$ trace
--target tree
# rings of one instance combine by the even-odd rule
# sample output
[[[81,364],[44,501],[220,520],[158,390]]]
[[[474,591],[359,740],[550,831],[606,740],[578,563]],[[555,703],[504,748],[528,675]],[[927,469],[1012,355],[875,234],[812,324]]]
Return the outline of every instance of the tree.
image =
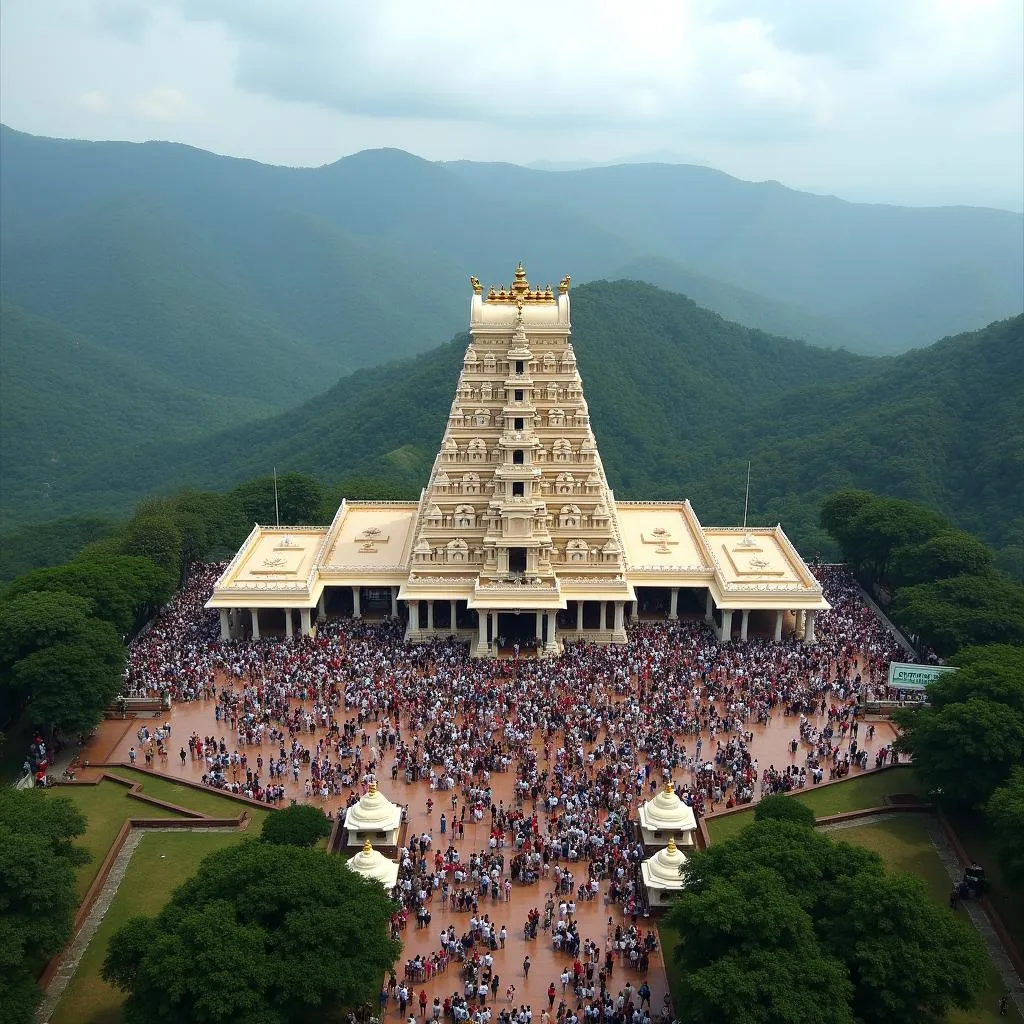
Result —
[[[322,838],[327,837],[331,831],[331,823],[319,808],[306,804],[297,804],[276,811],[268,816],[264,822],[261,832],[261,841],[273,844],[306,847],[312,847]]]
[[[994,563],[993,551],[986,545],[967,531],[946,529],[921,543],[900,548],[894,553],[891,574],[895,586],[903,586],[928,583],[961,575],[984,576],[991,574]]]
[[[159,567],[174,581],[181,580],[183,538],[182,531],[169,511],[154,510],[141,515],[137,513],[127,524],[120,538],[119,545],[120,553],[146,557]]]
[[[103,711],[120,690],[126,651],[113,625],[91,616],[92,601],[60,591],[30,592],[0,602],[0,678],[7,706],[13,708],[30,701],[35,719],[71,732],[90,730],[102,717]]]
[[[229,493],[229,497],[239,502],[249,523],[274,524],[278,513],[283,524],[298,525],[315,523],[321,515],[324,495],[319,483],[312,477],[299,473],[288,472],[277,477],[277,506],[275,510],[274,485],[274,476],[264,476],[250,480],[237,486]]]
[[[782,794],[774,794],[764,798],[755,806],[754,815],[754,821],[775,820],[787,821],[813,828],[816,820],[813,810],[799,800]]]
[[[961,575],[932,583],[902,588],[895,594],[894,617],[901,626],[919,635],[941,656],[948,656],[965,646],[1003,643],[1024,644],[1024,588],[1003,577],[995,575],[983,577]]]
[[[71,842],[85,831],[85,820],[78,808],[68,800],[51,797],[37,790],[19,790],[0,788],[0,1004],[5,1022],[30,1024],[42,993],[35,980],[46,959],[57,953],[69,937],[77,899],[74,886],[76,867],[89,859],[89,854]]]
[[[987,968],[987,954],[974,928],[929,898],[924,881],[904,872],[888,872],[878,876],[866,873],[851,877],[834,894],[833,913],[815,922],[824,944],[843,960],[853,984],[852,1010],[857,1021],[876,1022],[900,1021],[909,1024],[927,1024],[944,1019],[951,1008],[969,1009]]]
[[[1024,761],[1024,713],[979,696],[938,708],[897,709],[893,717],[902,730],[896,744],[899,750],[912,754],[916,769],[929,786],[939,791],[943,799],[955,805],[972,808],[984,803],[996,787],[1006,780],[1014,766]]]
[[[822,504],[819,518],[821,525],[837,542],[845,560],[857,566],[861,556],[861,539],[855,525],[860,514],[878,499],[870,491],[851,489],[831,494]]]
[[[341,859],[317,850],[245,840],[204,859],[196,875],[179,887],[157,917],[132,919],[113,937],[102,970],[104,979],[128,994],[123,1013],[128,1023],[256,1020],[260,1024],[300,1024],[327,1019],[343,1008],[356,1006],[374,998],[380,978],[394,965],[401,944],[389,938],[388,924],[393,905],[381,886],[352,872]]]
[[[125,556],[111,556],[106,558],[76,560],[61,566],[35,570],[13,581],[6,592],[9,597],[35,591],[61,591],[91,600],[95,616],[111,623],[121,635],[129,635],[136,631],[172,593],[172,580],[148,558]]]
[[[669,922],[682,937],[677,956],[678,982],[686,994],[678,1011],[684,1022],[723,1020],[762,1022],[831,1019],[876,1024],[898,1020],[919,1024],[939,1019],[953,1006],[969,1006],[984,977],[984,953],[976,933],[946,908],[930,901],[922,884],[908,875],[886,872],[879,855],[846,843],[838,843],[804,825],[771,817],[748,825],[738,836],[691,855],[684,871],[685,886],[669,913]]]
[[[1024,881],[1024,767],[1015,767],[1005,784],[995,789],[988,801],[986,809],[999,845],[1000,860],[1008,875],[1017,882]]]
[[[854,1022],[849,1007],[852,991],[841,962],[823,952],[817,940],[811,918],[775,871],[757,867],[725,877],[715,876],[694,891],[684,890],[670,912],[670,921],[681,937],[676,957],[682,970],[678,981],[683,993],[678,1016],[689,1024],[715,1024],[724,1020],[760,1024],[813,1024],[817,1022]]]
[[[934,709],[975,697],[982,697],[1008,706],[1024,714],[1024,647],[1002,644],[991,644],[963,648],[950,659],[950,665],[957,667],[958,671],[941,675],[928,689],[929,703]]]

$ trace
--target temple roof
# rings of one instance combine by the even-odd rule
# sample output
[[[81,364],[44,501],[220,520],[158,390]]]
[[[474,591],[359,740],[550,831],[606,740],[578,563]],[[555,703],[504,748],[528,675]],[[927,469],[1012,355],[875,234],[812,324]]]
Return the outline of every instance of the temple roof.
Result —
[[[362,876],[379,882],[390,890],[396,885],[399,868],[398,864],[390,860],[377,851],[373,849],[368,839],[360,852],[350,857],[346,863],[348,867]]]
[[[398,828],[401,821],[401,808],[390,801],[379,791],[376,782],[371,782],[367,791],[358,802],[347,810],[344,825],[350,832],[363,831],[388,832]]]
[[[678,797],[670,781],[660,792],[641,806],[639,814],[641,826],[651,831],[676,832],[690,832],[696,829],[694,810]]]
[[[686,857],[678,848],[673,838],[670,838],[667,846],[642,863],[641,868],[645,884],[649,887],[659,889],[680,889],[684,886],[681,870],[687,861]]]

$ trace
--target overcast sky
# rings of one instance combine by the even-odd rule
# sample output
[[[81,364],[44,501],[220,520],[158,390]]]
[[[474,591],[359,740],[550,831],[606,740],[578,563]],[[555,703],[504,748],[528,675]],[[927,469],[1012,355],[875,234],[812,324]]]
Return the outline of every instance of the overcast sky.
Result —
[[[645,157],[708,164],[748,180],[776,179],[788,185],[860,200],[916,204],[960,203],[1022,209],[1024,197],[1024,4],[1017,0],[523,0],[495,4],[437,0],[0,0],[0,118],[11,127],[38,134],[91,139],[166,139],[271,163],[315,166],[368,147],[397,146],[431,159],[575,162]]]

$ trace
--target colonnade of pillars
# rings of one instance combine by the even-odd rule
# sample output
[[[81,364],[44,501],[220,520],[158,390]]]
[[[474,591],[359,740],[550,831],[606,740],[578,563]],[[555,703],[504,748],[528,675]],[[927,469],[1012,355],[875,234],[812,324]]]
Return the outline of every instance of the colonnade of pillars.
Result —
[[[242,633],[243,615],[247,616],[253,639],[260,639],[259,608],[220,608],[220,637],[225,640]],[[600,602],[599,630],[611,629],[615,634],[624,635],[627,601]],[[751,609],[721,609],[721,622],[716,627],[719,642],[731,641],[735,614],[741,615],[739,637],[741,641],[747,641]],[[549,649],[555,646],[557,610],[549,609],[536,611],[536,635]],[[489,645],[498,637],[498,610],[479,610],[478,641],[481,647]],[[302,635],[312,635],[312,608],[283,609],[286,637],[292,637],[295,632],[294,612],[299,611],[299,629]],[[816,610],[801,610],[796,613],[796,636],[809,644],[816,643],[815,624],[817,614]],[[361,586],[351,586],[353,618],[362,617]],[[670,588],[669,621],[678,621],[679,588]],[[411,630],[420,631],[419,601],[408,601]],[[433,633],[435,629],[435,600],[427,599],[426,604],[426,632]],[[785,611],[775,609],[774,640],[781,641]],[[709,589],[706,597],[704,620],[714,625],[714,602]],[[584,632],[584,601],[576,601],[576,632]],[[457,599],[449,602],[449,630],[455,633],[457,620]],[[326,618],[325,594],[321,593],[316,609],[316,621],[321,624]],[[390,615],[398,617],[398,587],[390,587]],[[636,616],[636,602],[628,602],[630,620]]]

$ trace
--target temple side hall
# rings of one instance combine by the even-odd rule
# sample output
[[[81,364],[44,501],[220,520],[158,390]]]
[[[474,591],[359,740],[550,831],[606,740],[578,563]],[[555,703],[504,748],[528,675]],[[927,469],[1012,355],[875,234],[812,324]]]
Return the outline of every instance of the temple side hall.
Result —
[[[520,262],[511,284],[486,289],[472,276],[468,344],[433,468],[417,502],[343,501],[329,527],[256,525],[219,580],[206,607],[219,610],[222,637],[310,634],[329,616],[401,619],[410,643],[453,634],[466,640],[474,657],[493,657],[503,650],[554,656],[568,642],[625,643],[627,622],[640,618],[705,618],[721,643],[793,634],[813,644],[816,614],[829,608],[820,586],[780,526],[755,528],[703,526],[688,501],[618,501],[608,483],[594,434],[571,339],[570,278],[546,287],[532,287]]]

